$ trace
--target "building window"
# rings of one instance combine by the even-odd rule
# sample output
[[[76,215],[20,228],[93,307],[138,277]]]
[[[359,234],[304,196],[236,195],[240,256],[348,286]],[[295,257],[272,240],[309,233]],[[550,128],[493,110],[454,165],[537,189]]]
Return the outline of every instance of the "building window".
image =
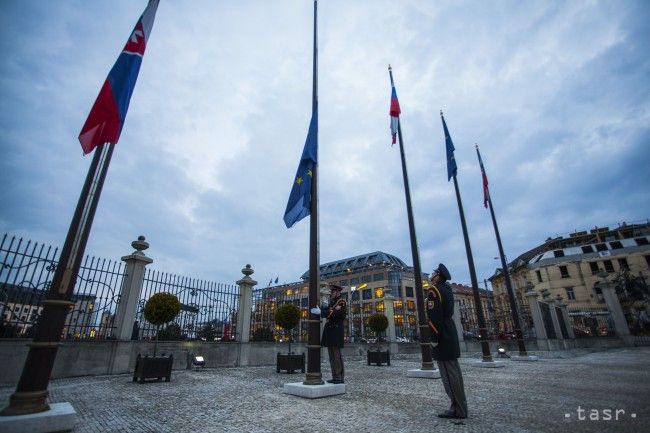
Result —
[[[607,251],[608,249],[606,245],[607,244],[596,244],[595,246],[597,251]]]
[[[366,289],[362,291],[362,299],[364,300],[368,300],[372,299],[372,289]]]
[[[394,317],[395,325],[399,327],[403,327],[404,323],[403,315],[398,315],[397,313]]]
[[[559,268],[561,275],[562,278],[569,278],[570,276],[569,274],[566,266],[559,266]]]
[[[566,289],[565,287],[566,295],[568,300],[576,300],[575,295],[573,287],[567,287]]]
[[[372,303],[364,303],[362,307],[363,313],[372,313]]]
[[[393,301],[394,310],[396,311],[400,311],[403,310],[403,301],[401,300],[397,300]]]
[[[540,270],[536,270],[536,274],[538,282],[542,283],[540,282],[544,281],[542,279],[541,271]]]
[[[618,261],[619,266],[621,270],[629,270],[629,266],[627,261],[626,258],[619,258]]]
[[[408,300],[407,303],[407,310],[410,311],[415,311],[415,302],[411,300]]]
[[[590,267],[592,275],[596,275],[598,274],[600,270],[597,262],[589,262]]]
[[[584,254],[593,253],[594,251],[592,246],[590,245],[588,246],[583,246],[581,247]]]
[[[613,241],[615,242],[610,242],[610,245],[612,249],[619,249],[623,248],[622,243],[618,241]]]
[[[414,315],[408,315],[408,322],[410,326],[415,326],[416,324],[416,316]]]
[[[367,282],[371,282],[372,280],[372,276],[370,275],[365,275],[363,276],[362,277],[362,282],[366,283]]]
[[[397,297],[402,297],[402,288],[403,287],[399,286],[397,288]]]
[[[604,260],[603,262],[605,269],[608,273],[614,273],[614,268],[612,264],[611,260]]]
[[[301,298],[301,307],[307,307],[308,305],[308,298]]]
[[[359,278],[351,278],[350,280],[350,284],[351,286],[354,285],[358,285],[359,283]]]
[[[649,245],[650,243],[647,238],[643,237],[645,238],[635,238],[635,241],[638,246]]]
[[[345,280],[341,280],[339,281],[339,285],[343,286],[347,286],[348,285],[348,281],[346,278]]]
[[[406,297],[414,297],[413,287],[406,286],[405,289]]]
[[[384,280],[384,274],[382,273],[378,273],[380,274],[374,274],[373,277],[373,281],[380,281]]]
[[[352,301],[358,301],[360,297],[359,292],[360,291],[355,290],[353,291],[352,292]]]
[[[351,309],[351,313],[354,314],[358,314],[360,311],[360,305],[358,304],[352,304]]]
[[[377,302],[375,306],[376,310],[377,313],[381,313],[385,311],[385,309],[384,302],[382,301],[378,302]]]
[[[382,298],[384,296],[384,292],[383,288],[375,288],[375,298]]]
[[[555,250],[554,253],[554,257],[558,258],[559,257],[564,257],[564,251],[562,250]]]

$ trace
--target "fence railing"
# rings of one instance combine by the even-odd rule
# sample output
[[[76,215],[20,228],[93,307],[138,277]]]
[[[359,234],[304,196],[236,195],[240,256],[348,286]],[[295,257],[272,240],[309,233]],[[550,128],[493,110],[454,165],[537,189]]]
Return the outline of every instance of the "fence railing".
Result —
[[[238,286],[190,278],[152,270],[146,268],[143,282],[143,286],[136,314],[136,324],[133,331],[133,339],[151,339],[156,337],[156,327],[145,320],[143,315],[145,302],[155,293],[166,292],[177,296],[181,304],[181,312],[175,319],[160,330],[159,339],[168,340],[235,341],[238,332],[237,324],[240,295]]]
[[[9,236],[5,234],[0,242],[0,313],[2,320],[0,331],[0,338],[32,338],[42,312],[42,303],[50,286],[58,261],[59,250],[50,246]],[[123,277],[123,263],[89,256],[85,256],[81,265],[72,297],[74,306],[67,315],[62,335],[62,339],[109,339],[113,332],[113,318],[119,301],[119,293]]]
[[[576,338],[594,337],[603,336],[612,336],[616,335],[615,325],[610,312],[605,308],[596,308],[584,309],[568,309],[569,320],[574,332]]]
[[[484,318],[486,323],[487,333],[487,338],[491,340],[505,340],[516,339],[514,321],[510,309],[506,307],[495,309],[484,308]],[[465,340],[474,340],[479,338],[480,330],[476,310],[473,304],[460,305],[458,312],[463,329],[463,335]],[[535,338],[535,333],[534,326],[530,310],[527,304],[518,305],[518,310],[522,334],[524,338]]]

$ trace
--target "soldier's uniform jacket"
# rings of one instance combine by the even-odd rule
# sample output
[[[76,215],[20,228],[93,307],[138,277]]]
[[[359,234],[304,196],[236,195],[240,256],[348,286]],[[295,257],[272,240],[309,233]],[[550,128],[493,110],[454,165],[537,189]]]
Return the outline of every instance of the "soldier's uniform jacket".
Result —
[[[321,316],[327,319],[323,332],[321,343],[322,346],[327,347],[337,347],[342,348],[344,345],[344,328],[343,323],[346,317],[347,311],[347,302],[342,298],[340,297],[335,300],[330,300],[330,301],[327,307],[321,307]],[[337,305],[341,307],[339,310],[335,308]]]
[[[445,282],[440,282],[436,286],[432,286],[430,290],[433,294],[433,300],[428,295],[425,301],[429,325],[433,342],[438,342],[438,346],[433,348],[433,355],[434,359],[442,361],[454,360],[460,357],[460,349],[456,327],[452,317],[454,310],[454,301],[451,287]]]

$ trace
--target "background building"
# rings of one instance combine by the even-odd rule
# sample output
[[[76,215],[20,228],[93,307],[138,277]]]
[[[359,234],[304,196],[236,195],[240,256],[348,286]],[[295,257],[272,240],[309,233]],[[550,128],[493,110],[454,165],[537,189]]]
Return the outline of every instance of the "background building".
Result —
[[[618,296],[631,328],[648,313],[650,297],[648,286],[650,275],[650,222],[631,224],[622,223],[617,228],[597,227],[591,230],[572,233],[565,237],[548,238],[545,242],[520,255],[507,265],[510,274],[518,306],[525,309],[525,293],[532,288],[546,300],[561,300],[567,303],[577,332],[594,333],[596,326],[601,331],[613,325],[607,321],[608,314],[600,286],[611,283],[616,286]],[[502,268],[498,269],[489,279],[492,284],[496,311],[510,311]]]

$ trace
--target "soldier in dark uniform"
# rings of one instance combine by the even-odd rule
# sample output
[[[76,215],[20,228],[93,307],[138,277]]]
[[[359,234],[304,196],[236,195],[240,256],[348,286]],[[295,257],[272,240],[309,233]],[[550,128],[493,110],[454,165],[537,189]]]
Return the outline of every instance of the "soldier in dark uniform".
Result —
[[[345,319],[347,310],[346,305],[346,301],[340,297],[342,289],[339,285],[330,284],[330,301],[328,305],[321,308],[316,307],[311,310],[312,313],[319,314],[327,320],[323,331],[321,343],[322,347],[327,347],[332,374],[332,379],[326,382],[340,384],[344,383],[344,366],[341,351],[344,345],[344,328],[343,323]]]
[[[451,409],[438,414],[442,418],[467,418],[468,412],[462,375],[457,359],[460,357],[460,349],[456,327],[453,320],[454,302],[452,290],[447,281],[451,279],[450,273],[443,264],[439,264],[438,268],[433,271],[431,278],[432,285],[428,292],[426,303],[429,326],[431,331],[433,350],[433,356],[437,361],[442,380],[445,390],[451,401]]]

